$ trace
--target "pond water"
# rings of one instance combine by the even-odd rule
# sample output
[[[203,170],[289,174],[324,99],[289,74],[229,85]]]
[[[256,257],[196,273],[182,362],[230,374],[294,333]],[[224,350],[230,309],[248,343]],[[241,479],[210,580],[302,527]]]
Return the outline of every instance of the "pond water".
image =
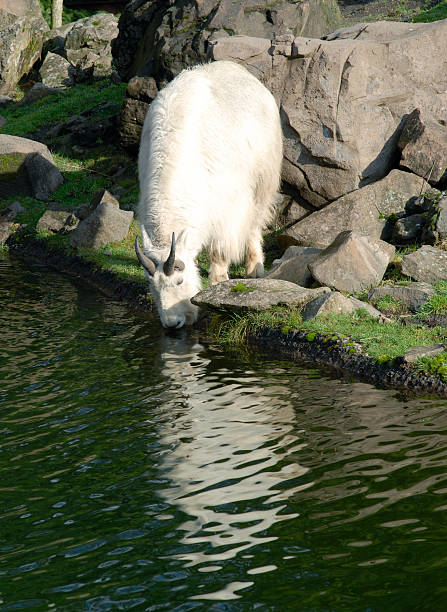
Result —
[[[37,265],[28,265],[3,257],[0,261],[0,404],[1,426],[0,485],[0,610],[70,610],[353,611],[445,610],[447,606],[447,401],[428,399],[401,400],[395,393],[363,384],[338,381],[319,371],[256,356],[229,356],[186,332],[168,336],[152,318],[134,313],[87,287]]]

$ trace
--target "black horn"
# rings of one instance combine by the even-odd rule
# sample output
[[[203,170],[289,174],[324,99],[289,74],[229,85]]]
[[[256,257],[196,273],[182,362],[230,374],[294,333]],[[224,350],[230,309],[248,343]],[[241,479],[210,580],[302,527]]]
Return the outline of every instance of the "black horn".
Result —
[[[154,262],[150,258],[145,255],[140,246],[138,237],[137,235],[135,242],[135,249],[137,257],[139,261],[145,270],[153,277],[156,268]]]
[[[166,276],[168,276],[172,275],[174,271],[175,259],[175,234],[173,231],[172,236],[171,247],[169,255],[166,261],[163,266],[163,270]]]

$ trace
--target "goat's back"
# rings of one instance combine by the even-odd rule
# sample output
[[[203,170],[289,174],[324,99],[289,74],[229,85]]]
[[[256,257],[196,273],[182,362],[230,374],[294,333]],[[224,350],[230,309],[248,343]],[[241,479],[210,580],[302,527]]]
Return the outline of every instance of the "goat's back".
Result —
[[[145,226],[149,228],[155,241],[165,245],[172,231],[178,233],[186,228],[195,231],[199,247],[220,244],[219,251],[225,243],[230,259],[237,259],[245,247],[246,237],[252,227],[263,228],[271,216],[274,195],[278,187],[282,153],[282,140],[278,109],[271,93],[243,67],[231,62],[221,61],[185,70],[160,92],[150,107],[145,121],[139,155],[140,197],[140,217]]]

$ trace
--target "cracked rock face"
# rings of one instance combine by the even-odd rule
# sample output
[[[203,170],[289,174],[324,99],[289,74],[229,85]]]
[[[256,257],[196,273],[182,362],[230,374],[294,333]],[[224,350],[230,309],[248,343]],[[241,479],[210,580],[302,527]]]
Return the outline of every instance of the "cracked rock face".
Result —
[[[230,38],[216,40],[209,51],[212,58],[240,61],[272,91],[280,107],[284,134],[284,154],[283,179],[297,190],[306,201],[318,208],[368,183],[384,177],[395,164],[396,149],[406,116],[416,108],[421,109],[425,116],[439,122],[445,121],[445,109],[447,102],[447,76],[444,59],[447,55],[447,20],[426,24],[382,22],[359,25],[339,30],[322,40],[300,37],[277,37],[269,50],[248,57],[240,51],[243,41]]]
[[[336,0],[302,0],[298,2],[290,0],[132,0],[126,5],[119,22],[119,36],[113,44],[114,63],[122,78],[126,80],[138,74],[142,76],[154,76],[159,84],[170,80],[184,68],[206,60],[208,42],[213,39],[241,34],[268,40],[274,35],[290,31],[294,36],[301,35],[319,37],[338,27],[342,20]]]

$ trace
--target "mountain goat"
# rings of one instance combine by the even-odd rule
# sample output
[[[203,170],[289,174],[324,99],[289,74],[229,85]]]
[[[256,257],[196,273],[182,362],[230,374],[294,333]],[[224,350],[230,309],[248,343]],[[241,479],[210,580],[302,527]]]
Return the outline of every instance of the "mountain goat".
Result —
[[[185,70],[160,92],[150,106],[143,127],[138,163],[140,185],[139,214],[142,228],[143,250],[137,239],[135,245],[137,256],[143,267],[163,326],[176,329],[196,321],[198,309],[189,300],[202,289],[196,258],[203,247],[208,251],[210,263],[209,277],[211,285],[228,279],[228,264],[245,259],[247,276],[263,277],[262,231],[272,216],[275,197],[279,184],[282,158],[282,136],[278,109],[272,94],[242,66],[228,61],[220,61]]]

